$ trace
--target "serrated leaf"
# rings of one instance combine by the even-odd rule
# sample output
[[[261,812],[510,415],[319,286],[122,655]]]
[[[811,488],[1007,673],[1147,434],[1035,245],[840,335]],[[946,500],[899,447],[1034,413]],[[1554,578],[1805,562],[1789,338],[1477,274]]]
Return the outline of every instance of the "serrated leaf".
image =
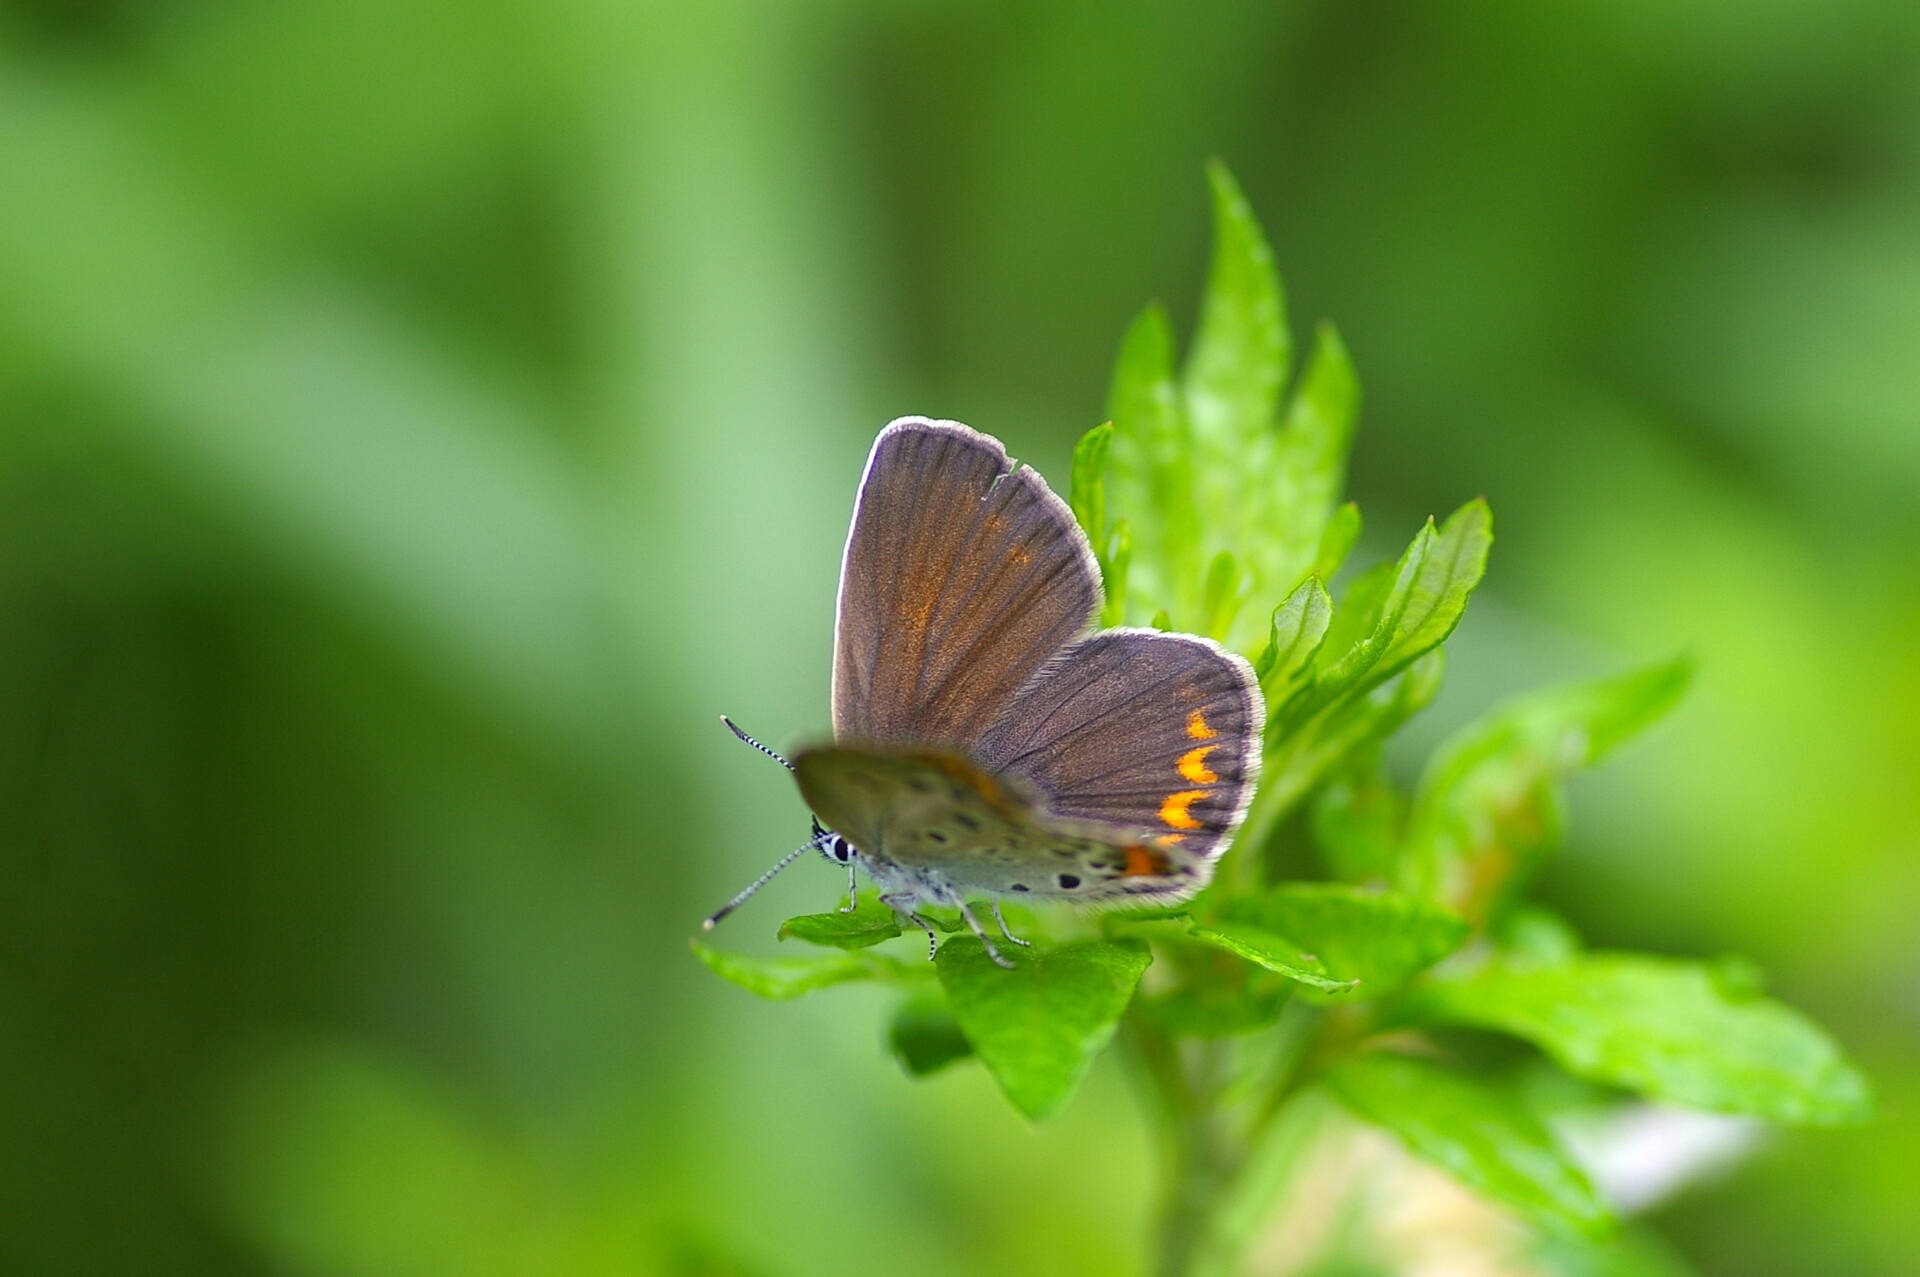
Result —
[[[1457,732],[1438,748],[1416,792],[1398,882],[1403,889],[1442,900],[1474,917],[1488,917],[1558,842],[1561,779],[1575,769],[1592,764],[1675,705],[1690,678],[1691,664],[1682,658],[1615,677],[1546,690],[1505,705]]]
[[[973,1048],[965,1036],[945,997],[936,993],[923,993],[909,998],[896,1009],[888,1034],[890,1049],[905,1071],[915,1077],[927,1076],[973,1054]]]
[[[690,945],[697,958],[718,976],[758,996],[772,1000],[790,1000],[824,987],[847,982],[875,978],[887,969],[847,954],[829,956],[786,958],[763,958],[710,948],[695,941]]]
[[[1270,590],[1295,582],[1304,571],[1316,570],[1319,554],[1335,518],[1359,401],[1359,386],[1344,346],[1330,324],[1319,327],[1314,350],[1289,401],[1269,449],[1250,451],[1243,462],[1249,481],[1245,486],[1236,531],[1256,589]],[[1350,537],[1358,531],[1357,512],[1350,511],[1334,537]]]
[[[1181,384],[1192,435],[1205,455],[1203,465],[1220,460],[1230,467],[1247,441],[1266,432],[1275,418],[1279,395],[1291,354],[1280,284],[1265,236],[1239,187],[1224,165],[1216,162],[1208,166],[1214,209],[1212,258],[1199,321]]]
[[[1355,981],[1333,977],[1317,956],[1292,940],[1255,924],[1229,919],[1192,927],[1189,933],[1193,938],[1312,988],[1332,992],[1351,990]]]
[[[1419,658],[1398,680],[1356,699],[1342,699],[1294,730],[1283,729],[1279,740],[1269,733],[1267,759],[1249,822],[1257,815],[1270,821],[1273,813],[1284,813],[1322,781],[1330,770],[1385,740],[1409,718],[1430,703],[1439,690],[1445,669],[1445,649],[1436,649]]]
[[[1228,907],[1228,917],[1286,937],[1315,955],[1330,978],[1357,982],[1350,998],[1377,998],[1393,991],[1458,948],[1470,931],[1467,923],[1428,902],[1403,894],[1373,891],[1332,883],[1287,883],[1235,900]]]
[[[1333,616],[1333,602],[1318,577],[1309,577],[1276,608],[1271,617],[1268,641],[1254,665],[1271,712],[1281,706],[1305,683],[1310,673],[1312,661],[1326,635]]]
[[[847,949],[865,948],[900,935],[899,916],[871,893],[861,893],[854,911],[848,913],[836,912],[802,915],[787,919],[778,930],[778,938],[800,940],[812,944]]]
[[[1354,580],[1337,610],[1317,662],[1312,688],[1288,714],[1296,723],[1365,692],[1367,684],[1363,682],[1387,653],[1436,541],[1436,529],[1429,519],[1394,563],[1369,569]]]
[[[1033,1121],[1056,1113],[1076,1088],[1093,1058],[1109,1041],[1151,958],[1147,946],[1136,941],[1095,941],[1018,954],[1012,971],[995,966],[975,937],[957,937],[941,945],[935,966],[960,1028],[1014,1106]]]
[[[1461,620],[1471,594],[1484,575],[1492,540],[1492,514],[1485,500],[1477,498],[1463,506],[1438,527],[1431,546],[1409,588],[1406,601],[1378,667],[1371,674],[1375,683],[1389,677],[1444,641]]]
[[[1728,988],[1713,966],[1633,954],[1590,953],[1556,964],[1493,963],[1467,977],[1429,983],[1410,1010],[1417,1019],[1497,1030],[1533,1042],[1573,1075],[1682,1104],[1794,1124],[1833,1125],[1865,1120],[1872,1108],[1869,1086],[1820,1027],[1781,1003]]]
[[[1363,698],[1427,654],[1436,651],[1459,622],[1472,591],[1483,576],[1491,539],[1491,515],[1483,501],[1471,501],[1438,527],[1429,519],[1390,570],[1377,565],[1353,581],[1336,612],[1316,665],[1311,685],[1269,723],[1268,740],[1278,740],[1298,732],[1314,716],[1333,714]]]
[[[1106,410],[1113,426],[1106,463],[1106,494],[1108,515],[1130,526],[1128,587],[1140,612],[1185,607],[1198,600],[1198,584],[1189,579],[1199,571],[1201,550],[1194,517],[1192,455],[1174,372],[1173,336],[1165,312],[1155,305],[1140,313],[1124,335],[1111,380]],[[1125,613],[1113,608],[1105,617],[1106,624],[1123,624]]]
[[[1512,1094],[1491,1088],[1437,1062],[1396,1053],[1374,1052],[1343,1060],[1324,1075],[1325,1086],[1355,1115],[1391,1132],[1414,1154],[1440,1167],[1471,1188],[1539,1222],[1591,1236],[1605,1236],[1615,1227],[1611,1216],[1588,1179],[1541,1120]]]

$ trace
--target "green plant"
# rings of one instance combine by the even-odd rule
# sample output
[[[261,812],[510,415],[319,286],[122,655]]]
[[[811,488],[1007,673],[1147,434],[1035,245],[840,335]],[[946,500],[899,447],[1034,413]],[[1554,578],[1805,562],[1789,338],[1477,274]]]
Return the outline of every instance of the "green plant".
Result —
[[[1103,424],[1083,437],[1072,461],[1071,506],[1094,544],[1106,587],[1105,623],[1192,628],[1253,658],[1269,706],[1262,780],[1245,824],[1210,889],[1181,909],[1024,922],[1056,931],[1011,972],[996,969],[971,936],[949,935],[931,967],[876,951],[901,932],[892,913],[868,895],[855,913],[795,917],[780,935],[840,952],[764,960],[695,945],[714,972],[765,998],[790,998],[836,983],[877,980],[902,990],[889,1039],[903,1067],[918,1076],[976,1057],[1025,1116],[1042,1120],[1067,1102],[1093,1058],[1117,1036],[1139,1069],[1166,1155],[1156,1264],[1164,1274],[1229,1271],[1278,1184],[1267,1163],[1306,1099],[1323,1096],[1532,1225],[1574,1267],[1604,1255],[1620,1272],[1637,1251],[1608,1246],[1616,1221],[1522,1081],[1546,1060],[1605,1100],[1613,1091],[1786,1123],[1825,1125],[1863,1120],[1871,1106],[1867,1086],[1820,1028],[1758,992],[1753,974],[1738,965],[1586,951],[1567,924],[1525,897],[1531,877],[1559,841],[1562,782],[1662,716],[1690,678],[1685,659],[1526,696],[1469,725],[1439,747],[1410,794],[1381,769],[1382,742],[1437,695],[1447,642],[1483,574],[1492,540],[1491,511],[1478,499],[1419,529],[1401,555],[1354,573],[1330,591],[1361,531],[1357,507],[1339,502],[1360,392],[1347,353],[1331,326],[1321,327],[1291,395],[1283,393],[1293,355],[1278,278],[1261,231],[1229,174],[1213,169],[1216,248],[1197,335],[1181,370],[1164,312],[1150,307],[1125,334]],[[1294,880],[1316,862],[1327,880]],[[1538,1052],[1487,1048],[1514,1039]]]

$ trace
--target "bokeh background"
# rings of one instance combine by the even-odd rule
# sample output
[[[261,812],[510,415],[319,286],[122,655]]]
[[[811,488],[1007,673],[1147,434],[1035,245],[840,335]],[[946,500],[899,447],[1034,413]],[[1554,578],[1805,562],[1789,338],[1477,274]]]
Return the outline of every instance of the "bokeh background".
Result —
[[[1508,693],[1692,649],[1703,675],[1676,719],[1574,792],[1572,840],[1545,890],[1599,944],[1749,956],[1846,1042],[1880,1086],[1886,1118],[1862,1131],[1780,1135],[1650,1212],[1681,1255],[1705,1273],[1920,1272],[1920,950],[1920,559],[1920,9],[1905,0],[1419,4],[519,3],[37,0],[0,6],[0,708],[0,1250],[17,1273],[554,1273],[1137,1272],[1151,1150],[1122,1077],[1105,1064],[1056,1125],[1029,1131],[970,1066],[916,1085],[884,1057],[882,999],[856,988],[776,1007],[715,981],[686,952],[695,920],[805,834],[804,811],[780,770],[726,738],[718,711],[780,744],[824,731],[833,584],[852,486],[873,431],[908,411],[972,421],[1054,476],[1099,411],[1115,339],[1148,299],[1191,316],[1206,257],[1205,158],[1227,159],[1269,227],[1298,328],[1330,316],[1353,349],[1368,395],[1352,480],[1377,555],[1476,492],[1491,498],[1500,533],[1490,576],[1452,647],[1451,682],[1396,764]],[[811,861],[728,924],[727,943],[769,952],[776,920],[832,901],[839,875]]]

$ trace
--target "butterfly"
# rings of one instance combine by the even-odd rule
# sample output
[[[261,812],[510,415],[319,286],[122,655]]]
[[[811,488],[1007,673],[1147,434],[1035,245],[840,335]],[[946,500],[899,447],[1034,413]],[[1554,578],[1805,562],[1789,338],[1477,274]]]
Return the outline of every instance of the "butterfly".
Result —
[[[1033,469],[1014,463],[998,440],[956,422],[909,417],[890,422],[875,439],[858,491],[839,582],[832,681],[833,743],[800,750],[789,761],[726,722],[737,736],[789,766],[815,818],[814,835],[703,924],[708,929],[794,858],[814,848],[849,870],[850,911],[858,872],[864,869],[889,907],[934,935],[919,906],[953,907],[998,964],[1011,966],[969,908],[970,898],[986,897],[1004,938],[1025,945],[1008,930],[998,902],[1007,897],[1100,906],[1172,904],[1200,891],[1244,816],[1259,772],[1264,706],[1256,676],[1246,660],[1206,638],[1151,629],[1093,629],[1102,598],[1098,561],[1069,508]]]

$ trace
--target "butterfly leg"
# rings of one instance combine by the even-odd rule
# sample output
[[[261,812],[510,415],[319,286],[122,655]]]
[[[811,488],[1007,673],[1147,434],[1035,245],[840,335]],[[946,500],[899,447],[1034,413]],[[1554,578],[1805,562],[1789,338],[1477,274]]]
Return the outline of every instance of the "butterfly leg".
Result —
[[[990,902],[993,914],[1000,930],[1005,938],[1012,943],[1025,947],[1031,947],[1032,942],[1018,937],[1012,934],[1002,914],[999,900],[995,899]]]
[[[1016,966],[1011,960],[1002,955],[968,908],[963,897],[957,892],[949,891],[948,902],[955,906],[973,934],[980,940],[988,956],[999,966],[1006,969],[1012,969]]]
[[[850,857],[848,861],[849,880],[848,893],[848,903],[839,911],[843,913],[850,913],[856,911],[858,899],[857,858]]]
[[[879,897],[881,901],[927,933],[929,945],[928,960],[933,961],[936,955],[938,939],[936,931],[930,923],[911,909],[919,898],[918,892],[906,891],[904,892],[883,894]]]

